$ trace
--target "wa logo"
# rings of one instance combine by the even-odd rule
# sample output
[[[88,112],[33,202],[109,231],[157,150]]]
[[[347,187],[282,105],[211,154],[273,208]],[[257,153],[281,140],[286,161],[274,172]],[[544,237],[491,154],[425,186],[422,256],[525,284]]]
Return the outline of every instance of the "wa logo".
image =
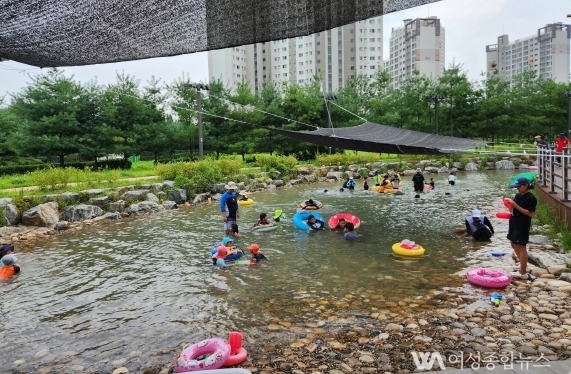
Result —
[[[418,370],[431,370],[437,360],[440,370],[445,370],[446,368],[444,364],[443,360],[439,352],[411,352],[413,357],[414,362]]]

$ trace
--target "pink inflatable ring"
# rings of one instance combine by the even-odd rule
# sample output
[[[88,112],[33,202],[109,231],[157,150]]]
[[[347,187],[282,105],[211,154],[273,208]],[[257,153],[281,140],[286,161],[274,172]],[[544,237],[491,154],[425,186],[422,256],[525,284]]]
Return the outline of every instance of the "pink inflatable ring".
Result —
[[[195,371],[217,369],[224,365],[230,355],[231,349],[229,343],[222,339],[216,338],[204,340],[183,349],[182,353],[177,358],[174,365],[174,372],[179,373],[190,372]],[[204,355],[205,354],[210,354],[209,356],[201,360],[196,360],[197,357]]]
[[[495,269],[487,268],[476,268],[469,271],[466,276],[471,283],[481,286],[489,288],[501,288],[505,287],[511,283],[511,277],[504,271]]]

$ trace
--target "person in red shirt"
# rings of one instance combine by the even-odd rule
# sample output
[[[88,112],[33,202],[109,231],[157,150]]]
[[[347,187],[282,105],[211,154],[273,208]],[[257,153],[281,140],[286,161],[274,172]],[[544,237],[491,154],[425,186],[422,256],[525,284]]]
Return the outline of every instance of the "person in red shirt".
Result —
[[[569,140],[565,135],[564,133],[560,133],[556,141],[556,153],[562,153],[564,149],[568,148]],[[561,157],[557,156],[557,163],[561,163]]]

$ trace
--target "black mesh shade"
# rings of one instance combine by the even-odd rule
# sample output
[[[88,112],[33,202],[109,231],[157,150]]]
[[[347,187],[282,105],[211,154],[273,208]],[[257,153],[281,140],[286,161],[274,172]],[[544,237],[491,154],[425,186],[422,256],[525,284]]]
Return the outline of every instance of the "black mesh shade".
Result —
[[[462,153],[471,148],[486,145],[486,142],[454,137],[436,135],[367,122],[359,126],[344,128],[321,128],[315,131],[307,132],[300,132],[278,129],[271,130],[281,134],[301,141],[329,147],[352,150],[383,153],[406,154],[437,154]]]
[[[383,14],[433,2],[438,0],[88,0],[0,0],[0,57],[40,67],[87,65],[174,55],[224,48],[311,34]]]

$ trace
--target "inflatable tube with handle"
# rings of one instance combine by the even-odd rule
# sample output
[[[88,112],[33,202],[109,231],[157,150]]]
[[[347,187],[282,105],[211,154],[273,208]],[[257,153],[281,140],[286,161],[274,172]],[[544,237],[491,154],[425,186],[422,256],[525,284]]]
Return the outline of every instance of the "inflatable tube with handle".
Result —
[[[242,337],[241,333],[237,332],[229,332],[229,341],[231,349],[230,355],[226,361],[223,366],[227,367],[236,365],[246,360],[247,358],[247,352],[242,346]]]
[[[177,358],[174,365],[174,371],[178,373],[202,371],[204,369],[218,369],[224,364],[230,355],[231,349],[230,345],[225,340],[218,338],[213,338],[207,339],[183,348],[182,352]],[[201,360],[197,360],[198,357],[206,355],[204,354],[211,354]]]

